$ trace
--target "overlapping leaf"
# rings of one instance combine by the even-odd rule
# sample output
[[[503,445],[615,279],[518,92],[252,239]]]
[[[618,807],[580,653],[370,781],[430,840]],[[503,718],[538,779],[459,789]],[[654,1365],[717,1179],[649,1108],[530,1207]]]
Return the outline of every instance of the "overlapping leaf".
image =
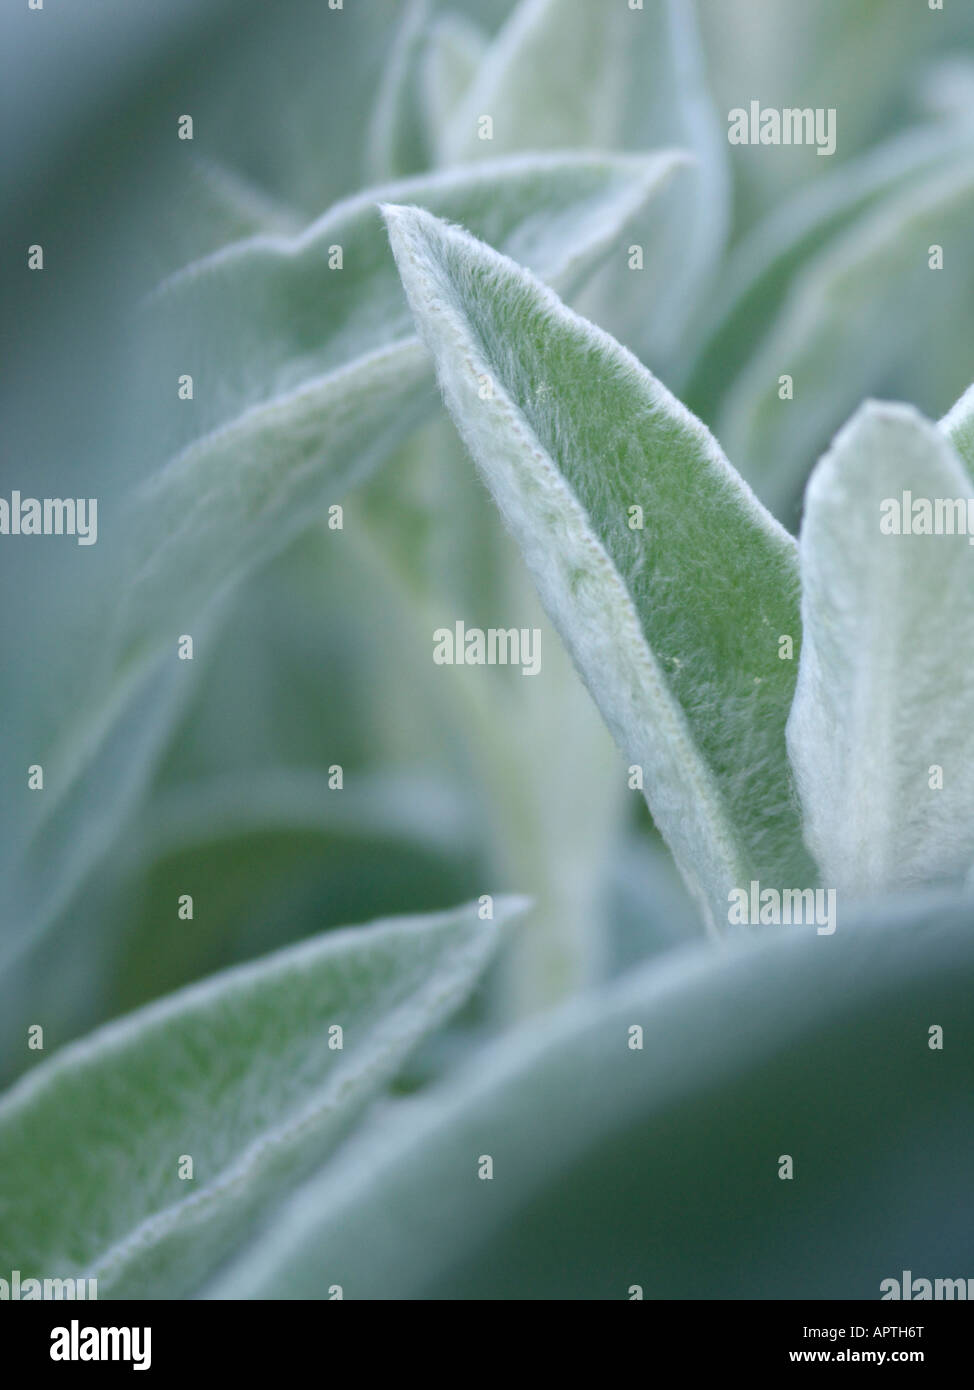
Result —
[[[793,281],[806,262],[818,259],[823,248],[890,195],[898,195],[907,187],[922,188],[933,172],[956,164],[971,147],[969,134],[924,127],[894,138],[855,161],[841,165],[827,178],[814,182],[785,201],[753,229],[726,259],[713,303],[703,308],[705,342],[698,352],[686,394],[693,407],[709,417],[764,338],[773,332]]]
[[[588,0],[521,0],[491,44],[442,141],[441,156],[446,162],[535,149],[605,149],[646,150],[672,144],[690,150],[696,162],[670,187],[664,200],[634,228],[629,242],[642,253],[641,269],[629,276],[607,267],[585,307],[601,323],[651,361],[664,354],[671,363],[687,354],[682,330],[724,242],[728,212],[727,147],[708,93],[691,0],[657,0],[637,10],[624,4],[597,5]]]
[[[153,440],[174,457],[146,481],[135,501],[133,555],[135,571],[128,594],[129,624],[143,641],[159,612],[174,613],[174,585],[184,613],[225,586],[243,566],[251,566],[367,473],[432,405],[426,358],[416,342],[371,192],[334,209],[295,240],[262,238],[240,243],[188,268],[163,286],[151,305],[158,350],[151,363]],[[567,289],[575,286],[611,248],[635,213],[658,192],[678,161],[674,154],[646,158],[540,157],[420,180],[385,190],[477,227],[544,277]],[[177,400],[176,382],[187,373],[194,381],[194,400]]]
[[[32,836],[39,845],[65,845],[71,861],[62,873],[55,858],[41,877],[29,863],[15,892],[17,951],[27,947],[89,867],[76,821],[87,795],[80,781],[99,742],[115,739],[122,758],[128,745],[116,731],[129,689],[159,691],[158,718],[137,720],[139,737],[156,745],[167,725],[163,683],[188,684],[193,667],[147,675],[149,662],[169,642],[173,666],[177,639],[186,632],[201,640],[204,609],[210,617],[240,577],[313,522],[386,456],[435,401],[427,357],[417,341],[373,197],[368,193],[332,210],[298,238],[259,237],[218,252],[167,281],[148,306],[143,458],[158,465],[135,491],[117,536],[122,548],[105,588],[89,600],[99,678],[57,729],[58,745],[31,750],[45,766],[46,787]],[[631,218],[664,184],[680,156],[663,154],[649,157],[543,156],[419,180],[385,190],[420,198],[446,214],[470,221],[559,285],[574,287],[610,252]],[[148,775],[151,759],[131,758],[126,776]],[[178,382],[193,377],[193,399],[178,399]],[[99,823],[125,804],[113,796],[99,815]]]

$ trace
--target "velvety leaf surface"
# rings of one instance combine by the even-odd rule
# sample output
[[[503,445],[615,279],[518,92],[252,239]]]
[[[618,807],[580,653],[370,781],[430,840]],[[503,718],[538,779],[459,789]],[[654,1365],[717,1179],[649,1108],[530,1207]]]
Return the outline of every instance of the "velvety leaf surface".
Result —
[[[795,662],[779,658],[780,637],[800,638],[795,543],[759,505],[704,427],[635,359],[605,334],[570,311],[530,275],[474,238],[417,209],[386,208],[390,234],[417,323],[434,357],[446,403],[527,560],[543,600],[630,764],[642,766],[649,806],[712,925],[727,921],[728,891],[755,878],[802,887],[813,873],[801,847],[784,746],[784,725],[793,692]],[[629,527],[633,505],[643,509],[644,530]]]
[[[204,981],[114,1023],[56,1055],[21,1081],[0,1101],[0,1252],[4,1268],[20,1269],[25,1277],[97,1277],[100,1295],[178,1296],[187,1293],[245,1232],[255,1213],[337,1144],[370,1097],[392,1078],[413,1046],[463,1001],[495,948],[500,926],[523,905],[498,899],[493,921],[479,921],[477,904],[427,917],[402,918],[328,934]],[[194,1160],[191,1180],[177,1176],[184,1155]],[[330,1046],[332,1025],[343,1028],[343,1048]]]
[[[827,883],[843,898],[882,893],[964,873],[974,860],[974,678],[963,655],[974,642],[974,547],[968,534],[968,514],[974,523],[974,489],[958,458],[939,430],[908,406],[869,403],[858,412],[814,471],[807,493],[801,540],[803,646],[788,741],[803,809],[806,835]],[[963,532],[958,534],[909,534],[924,522],[914,515],[914,501],[930,511],[930,530],[936,525],[935,501],[959,500]],[[960,531],[954,507],[940,524]]]

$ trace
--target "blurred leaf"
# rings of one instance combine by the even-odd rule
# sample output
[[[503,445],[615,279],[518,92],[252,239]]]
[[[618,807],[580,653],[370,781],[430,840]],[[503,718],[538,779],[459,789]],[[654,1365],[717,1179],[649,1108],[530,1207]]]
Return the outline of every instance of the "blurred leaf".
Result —
[[[476,905],[424,918],[402,918],[328,935],[205,981],[96,1033],[35,1070],[0,1102],[0,1162],[5,1176],[0,1214],[2,1264],[27,1274],[98,1278],[100,1295],[177,1296],[190,1290],[240,1239],[252,1217],[304,1168],[333,1149],[368,1099],[394,1075],[413,1046],[462,1002],[496,946],[499,925],[522,908],[516,900],[501,900],[493,922],[480,922]],[[190,1186],[176,1172],[185,1154],[194,1160]],[[343,1028],[343,1049],[335,1049],[329,1029]]]
[[[436,162],[444,162],[446,154],[445,146],[456,110],[472,82],[486,51],[488,39],[480,28],[462,15],[447,11],[438,17],[430,27],[422,57],[422,88],[426,121],[427,148],[436,152]]]
[[[99,1002],[114,1017],[197,978],[347,922],[393,913],[427,911],[475,895],[488,867],[471,832],[470,808],[454,788],[426,776],[350,776],[342,793],[328,786],[324,775],[258,767],[248,778],[234,775],[174,788],[151,803],[114,858],[126,856],[121,921],[100,925],[103,943],[114,930],[114,949],[101,964]],[[176,921],[180,896],[192,892],[195,927]],[[64,1009],[57,1010],[59,1039],[65,1039]],[[102,1020],[88,1017],[88,1029]]]
[[[403,537],[390,538],[395,523],[414,540],[408,550],[422,553],[424,537],[394,486],[384,500],[392,516],[368,515],[382,526],[363,535],[371,575],[386,582],[388,617],[400,629],[403,645],[424,653],[427,679],[419,698],[442,743],[446,731],[460,725],[466,755],[463,776],[484,819],[480,840],[497,887],[530,894],[535,904],[530,930],[519,937],[506,957],[507,977],[498,1002],[504,1013],[518,1017],[548,1006],[603,976],[606,932],[603,880],[628,791],[610,736],[574,670],[569,654],[547,622],[528,574],[450,426],[453,445],[438,461],[438,500],[448,508],[439,527],[434,512],[426,561],[427,588],[408,562],[400,564]],[[543,660],[537,675],[525,681],[515,665],[443,668],[430,661],[430,634],[459,614],[488,628],[502,615],[505,628],[538,630]]]
[[[837,113],[837,147],[834,157],[820,159],[811,147],[733,147],[736,222],[741,230],[798,189],[832,177],[832,166],[857,158],[870,146],[916,118],[911,98],[917,74],[933,54],[967,48],[974,33],[974,17],[969,6],[949,4],[939,12],[910,0],[820,0],[810,7],[800,0],[709,0],[700,7],[701,25],[718,105],[723,114],[758,97],[765,108],[834,108]]]
[[[974,355],[968,330],[974,308],[974,265],[969,254],[970,227],[974,211],[974,166],[968,160],[883,199],[806,266],[794,283],[774,324],[724,400],[716,430],[732,456],[742,459],[749,480],[771,510],[790,519],[802,480],[833,431],[866,394],[894,386],[930,413],[939,414],[974,376]],[[793,378],[794,399],[780,399],[780,375]],[[930,269],[931,247],[943,247],[943,270]]]
[[[371,121],[403,6],[403,0],[346,0],[341,11],[320,0],[278,0],[273,6],[251,0],[245,18],[240,0],[233,0],[233,22],[217,29],[213,43],[193,53],[196,63],[191,71],[181,73],[168,100],[168,111],[192,111],[195,120],[194,147],[205,158],[225,166],[276,202],[299,209],[304,223],[363,186]],[[167,190],[177,198],[181,180],[175,168]]]
[[[745,366],[763,337],[770,333],[790,287],[806,261],[817,254],[833,238],[889,194],[923,182],[933,171],[954,165],[964,151],[971,152],[969,136],[948,135],[939,127],[913,130],[891,140],[806,187],[782,203],[737,246],[724,265],[714,303],[705,310],[705,342],[699,352],[686,393],[695,408],[708,419],[732,383],[736,367]]]
[[[707,92],[691,0],[655,0],[643,10],[592,4],[590,0],[522,0],[491,44],[444,140],[442,154],[446,162],[534,149],[650,149],[676,145],[693,153],[696,164],[681,172],[661,202],[633,228],[630,243],[643,247],[643,269],[634,271],[624,260],[607,269],[585,310],[641,353],[675,358],[686,349],[681,337],[686,318],[723,245],[727,220],[726,145]],[[493,120],[490,138],[484,138],[483,117]]]
[[[887,906],[827,937],[801,928],[778,928],[720,951],[702,944],[645,967],[614,986],[510,1035],[443,1087],[386,1112],[291,1200],[268,1229],[205,1292],[219,1298],[324,1298],[339,1283],[346,1299],[629,1299],[636,1284],[646,1299],[880,1298],[880,1282],[908,1268],[927,1276],[964,1274],[974,1233],[967,1179],[974,1156],[974,1102],[970,1086],[974,1033],[969,1001],[974,982],[974,907],[969,899],[935,898]],[[778,1178],[783,1154],[794,1160],[793,1181]],[[931,1050],[928,1028],[943,1027],[943,1050]],[[484,1155],[493,1158],[493,1180],[477,1181]],[[643,1030],[643,1048],[630,1047],[634,1025]]]
[[[192,664],[174,661],[177,638],[190,632],[198,642],[238,579],[306,528],[381,461],[435,401],[427,356],[417,340],[371,192],[333,209],[297,239],[262,237],[224,249],[167,281],[153,301],[156,352],[146,351],[145,456],[166,451],[165,439],[183,450],[138,487],[118,532],[124,543],[100,592],[90,596],[85,632],[92,632],[84,673],[93,685],[55,727],[56,744],[31,750],[45,768],[45,790],[36,825],[25,827],[41,845],[55,838],[70,851],[71,880],[63,882],[56,861],[41,875],[27,861],[15,924],[18,952],[31,945],[90,864],[77,823],[88,814],[89,796],[82,784],[91,756],[126,712],[129,692],[143,688],[149,663],[168,641],[181,686],[191,680]],[[678,157],[618,158],[545,156],[390,186],[384,193],[417,197],[494,235],[559,285],[576,286],[607,251],[638,208],[657,193]],[[156,746],[166,731],[167,702],[159,692],[152,728],[139,726],[139,736]],[[125,802],[108,795],[96,817],[103,843]],[[195,378],[194,400],[177,400],[176,381],[187,371]],[[343,247],[344,269],[329,270],[329,247]],[[144,758],[125,772],[147,775],[150,763]]]
[[[897,534],[883,528],[890,521],[903,528],[920,523],[900,515],[904,493],[928,501],[933,526],[933,499],[970,499],[974,518],[972,483],[941,433],[908,406],[864,405],[838,438],[809,481],[801,542],[803,644],[794,707],[788,724],[788,744],[803,808],[806,840],[818,859],[824,881],[842,897],[861,897],[963,874],[974,861],[974,680],[958,653],[974,640],[974,559],[966,533],[968,506],[964,507],[963,534]],[[933,765],[941,766],[943,786],[931,787]]]
[[[422,172],[431,163],[427,138],[428,130],[420,80],[420,56],[424,50],[431,11],[431,0],[405,0],[396,34],[372,110],[367,151],[368,177],[370,181],[385,180]]]
[[[300,230],[301,219],[296,211],[272,199],[241,176],[213,161],[198,159],[182,171],[180,197],[166,204],[163,216],[154,228],[156,274],[160,278],[176,271],[189,262],[212,253],[228,243],[261,234],[294,235]]]
[[[454,706],[429,659],[428,630],[417,635],[356,543],[363,528],[359,498],[347,512],[342,546],[324,529],[314,528],[246,583],[218,631],[199,630],[194,662],[166,660],[149,672],[145,697],[117,724],[64,808],[63,836],[42,838],[15,885],[7,878],[5,928],[22,959],[0,979],[0,1086],[41,1059],[22,1047],[28,1025],[42,1019],[52,1047],[190,980],[334,926],[393,913],[425,911],[473,897],[485,879],[502,888],[483,851],[488,829]],[[28,953],[28,908],[58,908]],[[194,893],[196,926],[176,923],[180,893]],[[338,760],[345,770],[342,792],[327,787],[328,768]],[[388,670],[396,669],[398,700],[388,700]]]
[[[416,340],[374,203],[380,196],[414,199],[481,229],[548,279],[573,288],[608,250],[637,209],[656,195],[677,160],[673,155],[649,159],[540,157],[402,184],[364,194],[332,210],[295,240],[262,237],[224,250],[165,282],[153,302],[158,348],[151,365],[156,424],[152,439],[169,438],[179,455],[143,484],[134,504],[131,576],[123,631],[145,645],[175,610],[184,614],[267,554],[368,473],[433,405],[426,357]],[[176,399],[175,383],[186,372],[197,383],[193,402]],[[342,251],[342,268],[329,267],[337,247]]]
[[[62,726],[58,743],[42,753],[45,781],[43,797],[29,804],[18,831],[18,840],[11,837],[4,881],[5,919],[0,925],[0,976],[31,950],[42,933],[67,906],[92,866],[110,847],[118,828],[137,807],[163,751],[171,721],[177,719],[192,688],[194,670],[185,663],[150,663],[136,676],[123,671],[111,698],[72,727]],[[6,1008],[0,1008],[0,1037],[5,1023]]]
[[[569,310],[526,272],[488,247],[421,210],[387,207],[390,236],[418,327],[435,358],[446,403],[527,560],[539,592],[617,741],[643,773],[649,807],[711,925],[727,920],[728,889],[756,878],[779,884],[805,883],[810,873],[792,800],[783,732],[794,684],[794,663],[779,659],[779,636],[799,636],[797,561],[794,542],[755,501],[704,427],[618,344]],[[633,505],[644,508],[645,530],[629,528]]]
[[[956,53],[932,60],[920,68],[916,86],[921,104],[932,116],[970,128],[974,115],[974,61],[970,56]]]
[[[469,808],[453,787],[419,772],[415,776],[370,774],[346,785],[340,798],[329,797],[329,777],[313,769],[264,768],[210,778],[173,789],[153,806],[149,825],[143,827],[143,853],[169,853],[178,848],[203,845],[208,841],[268,830],[314,830],[351,838],[400,839],[438,851],[470,848]]]

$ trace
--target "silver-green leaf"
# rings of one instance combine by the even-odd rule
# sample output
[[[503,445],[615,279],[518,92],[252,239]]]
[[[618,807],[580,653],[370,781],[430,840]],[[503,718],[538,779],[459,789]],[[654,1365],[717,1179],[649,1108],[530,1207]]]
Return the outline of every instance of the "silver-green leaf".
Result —
[[[528,273],[481,242],[418,209],[386,207],[390,235],[418,328],[435,359],[445,402],[527,560],[543,601],[630,764],[641,768],[649,807],[711,924],[726,922],[729,891],[756,878],[781,886],[804,886],[811,876],[792,796],[784,739],[799,639],[796,544],[760,506],[703,425],[621,346],[570,310]]]
[[[807,491],[801,542],[803,646],[788,741],[803,809],[807,840],[821,867],[824,881],[842,897],[855,898],[961,875],[974,861],[974,677],[962,654],[974,644],[974,550],[966,533],[974,512],[972,483],[943,433],[908,406],[869,403],[856,414],[815,469]],[[954,534],[920,534],[925,510],[932,531],[939,511]]]
[[[0,1101],[0,1265],[29,1277],[97,1278],[99,1296],[180,1296],[191,1290],[246,1233],[256,1214],[338,1143],[373,1095],[394,1076],[415,1044],[464,1001],[495,948],[501,926],[524,906],[516,899],[496,899],[493,920],[482,921],[477,904],[425,917],[400,918],[330,933],[203,981],[100,1030],[29,1073]]]

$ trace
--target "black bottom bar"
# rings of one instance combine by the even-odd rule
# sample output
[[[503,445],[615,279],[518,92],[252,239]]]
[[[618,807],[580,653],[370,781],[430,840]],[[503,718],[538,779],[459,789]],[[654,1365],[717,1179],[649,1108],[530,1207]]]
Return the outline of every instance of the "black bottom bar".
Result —
[[[416,1337],[459,1331],[470,1317],[469,1343],[481,1376],[495,1356],[499,1374],[509,1372],[511,1347],[504,1333],[528,1317],[531,1337],[542,1337],[547,1367],[560,1352],[573,1359],[587,1335],[609,1334],[614,1361],[620,1352],[637,1349],[647,1370],[676,1360],[683,1370],[784,1370],[803,1365],[862,1365],[949,1370],[966,1362],[972,1327],[969,1304],[961,1302],[810,1302],[644,1303],[640,1309],[572,1305],[570,1337],[565,1336],[564,1305],[530,1303],[527,1315],[523,1305],[454,1304],[430,1314],[418,1303],[206,1303],[200,1302],[20,1303],[0,1311],[4,1359],[28,1376],[49,1367],[69,1378],[86,1371],[148,1374],[173,1378],[193,1368],[258,1374],[277,1370],[284,1359],[295,1357],[295,1368],[316,1362],[323,1378],[337,1365],[332,1357],[357,1345],[343,1339],[365,1332],[370,1340],[359,1345],[374,1375],[376,1359],[385,1354],[398,1375],[417,1352]],[[547,1335],[545,1306],[552,1310],[556,1330]],[[420,1362],[430,1367],[434,1344],[428,1344]],[[407,1340],[394,1336],[400,1321]]]

